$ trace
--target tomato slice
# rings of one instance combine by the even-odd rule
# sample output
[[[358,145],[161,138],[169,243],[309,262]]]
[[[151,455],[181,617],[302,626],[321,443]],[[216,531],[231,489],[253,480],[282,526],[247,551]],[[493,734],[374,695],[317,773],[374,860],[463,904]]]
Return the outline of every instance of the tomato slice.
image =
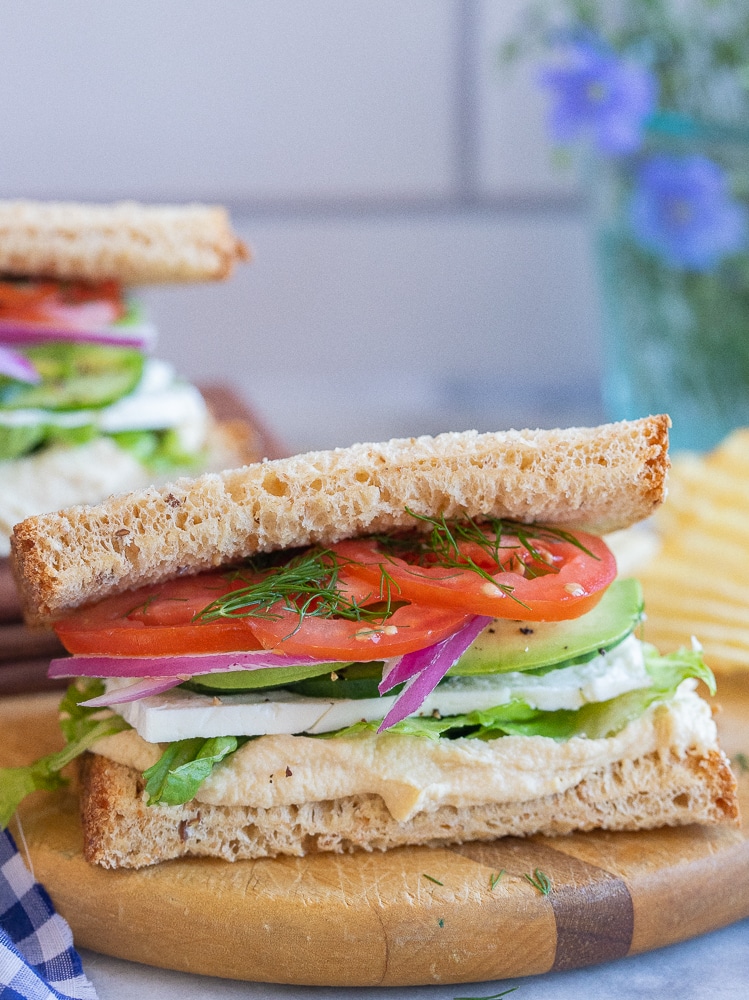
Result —
[[[473,561],[489,578],[473,569],[440,565],[436,557],[422,554],[409,558],[408,552],[397,555],[376,539],[360,539],[338,543],[332,548],[350,573],[379,587],[384,577],[391,579],[395,595],[422,604],[463,610],[470,613],[521,620],[550,621],[573,619],[592,609],[616,574],[615,558],[603,540],[583,532],[574,532],[578,544],[545,533],[538,528],[539,536],[530,539],[538,557],[533,557],[514,535],[503,535],[496,551],[499,559],[475,542],[458,542],[456,561]]]
[[[120,285],[114,281],[90,283],[80,281],[24,280],[7,278],[0,281],[0,319],[42,324],[62,324],[73,327],[111,324],[123,316],[126,310]]]
[[[236,580],[215,573],[175,580],[108,598],[93,606],[81,610],[53,625],[66,650],[75,654],[125,655],[134,656],[186,655],[203,653],[244,651],[261,648],[246,618],[224,618],[213,621],[193,622],[193,616],[221,596],[237,588]]]
[[[463,610],[421,605],[402,600],[401,594],[393,597],[395,610],[386,617],[381,617],[382,605],[387,603],[379,587],[358,578],[342,569],[338,574],[337,587],[344,596],[355,601],[364,609],[373,608],[374,620],[353,620],[341,617],[316,617],[313,604],[309,613],[303,615],[279,602],[270,608],[268,617],[250,619],[251,627],[264,648],[291,654],[305,654],[322,659],[337,661],[371,661],[402,655],[431,645],[455,633],[471,615]]]
[[[281,653],[308,655],[336,661],[377,660],[420,649],[453,634],[468,617],[463,610],[423,607],[399,600],[393,614],[383,619],[377,612],[384,605],[379,589],[342,570],[336,585],[347,600],[375,607],[373,621],[303,615],[279,600],[261,616],[237,616],[197,622],[193,617],[220,597],[261,578],[261,574],[242,574],[241,578],[213,573],[184,578],[107,599],[56,623],[54,627],[65,648],[73,654],[160,656],[271,649]]]
[[[481,570],[440,565],[435,555],[420,549],[417,557],[370,538],[342,542],[331,548],[337,565],[335,585],[350,609],[339,614],[323,613],[316,597],[298,593],[272,604],[258,616],[238,613],[209,621],[194,618],[219,597],[266,577],[271,572],[209,573],[180,579],[107,599],[54,625],[67,651],[77,654],[160,656],[265,649],[338,661],[370,661],[401,655],[433,644],[455,633],[470,615],[553,621],[575,618],[592,609],[616,574],[615,558],[601,539],[584,533],[575,533],[576,543],[539,530],[531,540],[532,553],[512,535],[503,535],[496,550],[471,541],[459,541],[457,562],[470,562]],[[365,610],[351,613],[352,603]]]

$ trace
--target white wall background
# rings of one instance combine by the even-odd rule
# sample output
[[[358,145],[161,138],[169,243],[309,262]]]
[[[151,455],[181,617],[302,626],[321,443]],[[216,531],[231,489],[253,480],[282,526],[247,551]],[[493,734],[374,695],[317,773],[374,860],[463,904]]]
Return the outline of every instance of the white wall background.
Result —
[[[543,129],[544,98],[533,81],[534,66],[499,67],[497,49],[514,25],[523,0],[98,0],[2,0],[0,15],[0,197],[224,202],[254,251],[255,261],[225,285],[150,290],[145,297],[162,333],[159,351],[192,379],[230,382],[292,448],[321,447],[400,434],[595,420],[600,414],[597,309],[584,206],[573,175],[555,169]]]

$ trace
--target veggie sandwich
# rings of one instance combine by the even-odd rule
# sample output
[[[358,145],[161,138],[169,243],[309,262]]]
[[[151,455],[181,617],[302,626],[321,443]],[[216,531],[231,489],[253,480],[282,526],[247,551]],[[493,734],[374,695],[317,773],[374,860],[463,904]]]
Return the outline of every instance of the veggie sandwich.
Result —
[[[666,494],[668,417],[659,416],[593,428],[448,434],[349,447],[254,464],[26,519],[13,530],[13,561],[28,617],[52,622],[69,655],[51,662],[50,676],[72,679],[61,710],[66,749],[4,776],[0,814],[6,822],[25,791],[56,786],[63,765],[78,756],[85,857],[105,867],[139,867],[189,854],[234,859],[473,840],[589,829],[634,830],[665,825],[738,821],[735,782],[698,684],[715,685],[697,645],[665,656],[641,640],[642,596],[636,580],[617,578],[615,560],[601,535],[649,516]]]
[[[238,425],[213,421],[199,390],[179,377],[171,365],[152,356],[157,332],[131,294],[133,287],[149,284],[217,280],[228,276],[236,263],[248,257],[248,250],[232,231],[224,209],[207,206],[148,206],[131,203],[109,205],[0,201],[0,555],[8,556],[11,525],[27,516],[80,502],[97,502],[111,494],[211,468],[225,468],[254,459],[248,436]]]

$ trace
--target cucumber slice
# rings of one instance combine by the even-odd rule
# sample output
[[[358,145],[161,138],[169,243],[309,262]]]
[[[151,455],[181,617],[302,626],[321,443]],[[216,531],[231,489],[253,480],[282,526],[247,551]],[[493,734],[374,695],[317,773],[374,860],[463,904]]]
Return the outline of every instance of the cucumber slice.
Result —
[[[355,663],[331,673],[310,678],[291,685],[287,685],[287,689],[304,696],[313,697],[343,699],[366,699],[379,697],[378,686],[382,677],[383,661]]]
[[[257,670],[239,670],[222,673],[197,675],[181,686],[201,693],[216,694],[238,694],[264,688],[288,687],[298,681],[321,674],[328,676],[345,665],[331,662],[305,666],[269,668]]]
[[[132,392],[142,377],[144,358],[141,352],[130,348],[63,342],[53,342],[27,348],[25,352],[40,373],[42,380],[38,385],[23,385],[16,383],[5,387],[0,394],[0,407],[12,410],[30,408],[54,410],[71,410],[103,407]]]
[[[39,446],[57,444],[69,446],[77,446],[87,443],[100,433],[94,424],[83,424],[72,427],[63,427],[53,424],[39,423],[27,425],[13,425],[3,424],[0,420],[0,460],[13,459],[27,455]]]

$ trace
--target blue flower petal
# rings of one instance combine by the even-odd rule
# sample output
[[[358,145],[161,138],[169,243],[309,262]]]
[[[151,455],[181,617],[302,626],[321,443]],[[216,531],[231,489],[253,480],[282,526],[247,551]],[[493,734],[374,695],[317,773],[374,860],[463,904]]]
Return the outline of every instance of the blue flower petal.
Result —
[[[630,206],[630,221],[637,240],[643,247],[657,254],[671,266],[705,270],[714,267],[727,255],[747,246],[747,213],[745,207],[731,197],[726,172],[716,163],[703,155],[681,156],[656,155],[645,161],[638,174]]]
[[[642,66],[623,60],[602,46],[591,41],[575,40],[563,46],[561,65],[545,69],[541,76],[541,83],[551,91],[556,101],[549,117],[550,132],[555,139],[565,141],[585,132],[590,134],[601,152],[619,154],[631,152],[640,146],[644,121],[653,111],[657,102],[657,84],[652,74]]]

